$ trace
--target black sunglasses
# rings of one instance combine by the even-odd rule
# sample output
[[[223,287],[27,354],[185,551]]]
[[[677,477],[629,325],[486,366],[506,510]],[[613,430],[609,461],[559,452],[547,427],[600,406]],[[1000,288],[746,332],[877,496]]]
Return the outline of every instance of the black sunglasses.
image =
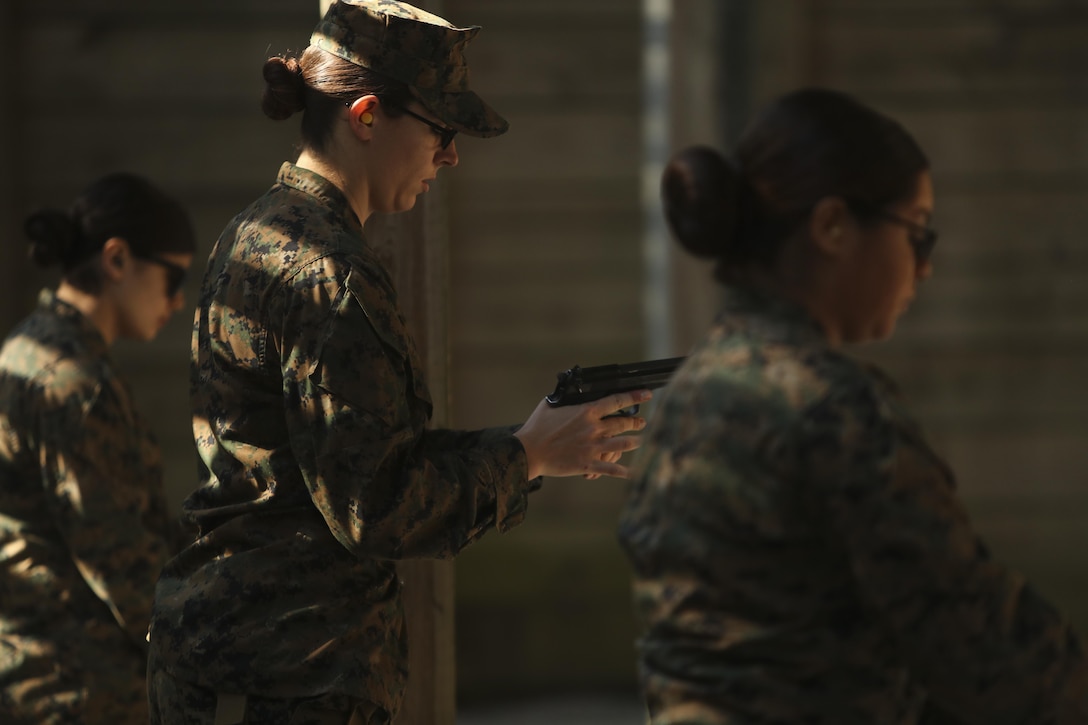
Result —
[[[458,132],[456,129],[438,124],[406,108],[400,109],[406,114],[420,121],[428,126],[439,136],[441,148],[446,149],[451,144]]]
[[[133,253],[133,256],[144,261],[152,263],[162,267],[167,271],[167,288],[166,290],[168,298],[173,299],[180,291],[185,281],[188,270],[184,267],[175,263],[157,256]]]
[[[938,239],[938,232],[931,227],[920,224],[904,218],[886,210],[867,203],[849,199],[848,204],[858,215],[873,217],[904,227],[909,231],[908,240],[912,247],[917,263],[922,264],[928,261],[932,254]]]

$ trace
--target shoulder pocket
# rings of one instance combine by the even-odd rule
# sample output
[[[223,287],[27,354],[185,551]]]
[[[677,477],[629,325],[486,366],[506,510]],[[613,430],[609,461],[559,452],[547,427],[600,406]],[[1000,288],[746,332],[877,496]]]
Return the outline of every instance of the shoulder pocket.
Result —
[[[399,357],[407,361],[410,355],[410,341],[402,318],[397,307],[395,294],[392,289],[387,287],[383,280],[369,277],[357,269],[352,269],[346,281],[348,294],[345,301],[357,304],[377,337]]]
[[[432,403],[420,357],[413,341],[406,328],[404,319],[397,305],[396,294],[385,277],[370,277],[358,270],[353,270],[347,281],[348,290],[359,304],[375,332],[387,346],[395,350],[406,363],[405,372],[408,378],[409,389],[425,410],[425,415],[429,420],[432,410]]]
[[[422,381],[415,351],[396,306],[392,290],[353,269],[345,283],[346,289],[336,302],[330,327],[321,346],[311,378],[314,383],[355,407],[375,415],[392,428],[412,424],[414,408],[421,403],[430,413],[430,398]]]

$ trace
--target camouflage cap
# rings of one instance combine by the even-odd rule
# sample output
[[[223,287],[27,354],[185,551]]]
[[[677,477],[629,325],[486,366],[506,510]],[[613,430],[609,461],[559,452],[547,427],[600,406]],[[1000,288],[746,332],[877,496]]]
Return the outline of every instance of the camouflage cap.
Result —
[[[469,70],[464,55],[465,47],[479,31],[481,27],[457,28],[444,19],[403,2],[392,0],[335,0],[315,29],[310,40],[311,44],[355,64],[407,84],[424,107],[449,126],[469,135],[481,137],[497,136],[507,131],[508,123],[469,88]]]

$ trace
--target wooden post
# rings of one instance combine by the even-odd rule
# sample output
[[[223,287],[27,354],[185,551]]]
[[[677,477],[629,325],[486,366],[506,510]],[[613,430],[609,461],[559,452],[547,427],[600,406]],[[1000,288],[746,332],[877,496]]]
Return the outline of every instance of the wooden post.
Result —
[[[440,182],[430,193],[421,197],[412,211],[397,215],[372,217],[366,228],[367,241],[374,247],[392,272],[400,303],[425,364],[430,388],[435,407],[433,423],[440,426],[448,422],[447,326],[448,262]],[[407,560],[399,563],[409,638],[409,680],[403,709],[395,725],[453,725],[455,718],[456,675],[454,645],[454,568],[452,562],[428,560]]]
[[[428,382],[435,405],[433,424],[440,426],[448,423],[448,367],[447,346],[448,250],[440,181],[431,192],[420,197],[414,209],[402,214],[372,217],[366,228],[367,241],[375,247],[393,276],[400,303],[427,370]],[[411,560],[401,562],[398,567],[402,581],[409,640],[409,678],[403,707],[395,725],[454,725],[456,706],[456,677],[454,645],[454,568],[451,561]],[[431,12],[439,13],[437,2],[416,0],[412,4]],[[320,0],[321,14],[326,11],[332,0]]]

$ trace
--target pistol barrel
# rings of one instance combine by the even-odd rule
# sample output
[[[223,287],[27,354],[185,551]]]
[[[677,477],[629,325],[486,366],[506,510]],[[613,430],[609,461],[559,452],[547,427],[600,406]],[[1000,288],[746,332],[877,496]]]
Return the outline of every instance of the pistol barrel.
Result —
[[[684,357],[587,367],[576,366],[557,374],[558,382],[555,391],[545,399],[553,406],[577,404],[599,399],[611,394],[643,389],[656,389],[665,385]]]

